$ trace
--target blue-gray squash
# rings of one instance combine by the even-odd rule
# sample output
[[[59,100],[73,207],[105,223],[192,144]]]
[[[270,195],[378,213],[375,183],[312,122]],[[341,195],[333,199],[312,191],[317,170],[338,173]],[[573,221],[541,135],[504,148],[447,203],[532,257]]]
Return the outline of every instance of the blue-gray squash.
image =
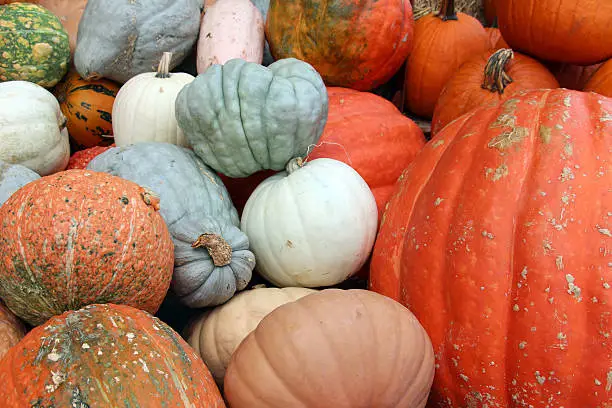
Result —
[[[17,164],[11,164],[0,161],[0,206],[16,191],[25,185],[41,177],[40,175],[27,167]]]
[[[256,258],[249,249],[248,237],[239,229],[238,216],[225,187],[217,174],[202,162],[191,150],[168,143],[147,142],[109,149],[92,160],[88,166],[89,170],[104,172],[130,180],[154,192],[160,199],[160,213],[164,219],[173,238],[175,249],[175,266],[171,288],[184,304],[190,307],[202,307],[218,305],[230,299],[236,291],[244,289],[250,281]]]
[[[309,146],[315,145],[321,137],[328,115],[328,102],[327,91],[321,77],[311,65],[296,59],[290,58],[277,61],[267,67],[235,58],[222,65],[213,65],[180,91],[176,101],[176,120],[196,153],[208,166],[229,177],[247,177],[261,170],[282,170],[293,157],[307,155]]]
[[[104,77],[123,83],[138,74],[155,70],[164,52],[171,52],[173,56],[170,66],[171,70],[179,64],[191,51],[197,39],[200,22],[200,10],[202,6],[202,0],[149,0],[145,2],[129,0],[89,0],[79,23],[74,61],[75,67],[85,80]]]

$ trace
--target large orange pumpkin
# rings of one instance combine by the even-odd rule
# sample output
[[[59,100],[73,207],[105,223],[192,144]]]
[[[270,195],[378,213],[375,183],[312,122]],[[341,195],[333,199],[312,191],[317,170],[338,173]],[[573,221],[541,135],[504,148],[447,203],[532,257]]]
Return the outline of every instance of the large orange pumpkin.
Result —
[[[99,145],[107,146],[113,143],[112,114],[113,103],[120,86],[112,81],[105,79],[87,81],[81,78],[77,71],[71,70],[66,76],[55,88],[54,93],[60,103],[60,107],[67,120],[67,128],[73,143],[79,150]]]
[[[328,87],[329,108],[328,119],[321,139],[308,156],[308,160],[320,158],[331,158],[345,162],[355,169],[368,184],[376,199],[380,217],[383,212],[397,179],[412,160],[425,144],[424,132],[411,120],[400,113],[392,103],[377,95],[344,88]]]
[[[508,49],[501,49],[492,53],[488,52],[470,59],[455,73],[447,83],[437,103],[432,122],[432,135],[436,133],[453,120],[475,108],[488,104],[494,104],[502,100],[510,98],[515,93],[522,90],[553,88],[559,87],[557,80],[542,64],[531,58]]]
[[[369,90],[388,81],[400,68],[410,52],[413,42],[413,16],[410,2],[401,0],[331,0],[324,2],[317,2],[298,0],[271,0],[267,17],[266,34],[272,54],[277,59],[292,57],[308,62],[319,72],[327,85],[348,87],[360,90]]]
[[[556,77],[559,83],[560,87],[569,89],[582,91],[595,72],[597,71],[602,64],[597,64],[584,66],[562,63],[548,63],[547,65],[552,74]]]
[[[490,40],[484,28],[478,20],[464,13],[455,13],[454,0],[443,0],[441,12],[437,14],[431,13],[417,20],[415,24],[414,48],[408,59],[405,74],[405,95],[406,107],[414,114],[428,118],[432,117],[436,102],[446,82],[459,67],[471,57],[487,51],[490,47]]]
[[[165,407],[220,408],[225,406],[217,387],[205,365],[190,346],[175,332],[163,322],[147,313],[130,307],[110,304],[97,304],[54,317],[43,325],[34,329],[0,361],[0,381],[2,388],[0,395],[0,406],[5,408],[42,407],[137,407],[160,408]]]
[[[25,336],[26,332],[24,324],[0,301],[0,362],[10,348],[14,346]]]
[[[437,407],[604,407],[611,401],[612,321],[612,273],[610,252],[612,247],[612,100],[592,93],[556,89],[531,91],[514,96],[501,104],[472,111],[445,127],[421,152],[403,174],[382,221],[371,264],[371,289],[399,300],[416,315],[432,339],[438,366],[430,403]]]
[[[154,313],[159,307],[170,285],[174,263],[174,247],[165,223],[159,212],[159,199],[143,188],[134,183],[112,175],[83,170],[69,170],[38,179],[15,192],[0,208],[0,296],[14,313],[33,325],[41,324],[52,316],[93,303],[114,303],[127,304]]]
[[[595,92],[608,97],[612,97],[612,59],[611,59],[600,67],[592,76],[585,86],[584,91],[590,91]]]
[[[581,65],[588,65],[597,63],[612,57],[612,1],[605,0],[495,0],[499,27],[505,40],[513,49],[524,52],[542,60],[571,63]]]

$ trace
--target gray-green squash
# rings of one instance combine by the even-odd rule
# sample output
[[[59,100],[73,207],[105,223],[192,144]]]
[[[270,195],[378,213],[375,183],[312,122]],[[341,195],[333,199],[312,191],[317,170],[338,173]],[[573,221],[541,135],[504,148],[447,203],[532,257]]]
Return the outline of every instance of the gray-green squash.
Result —
[[[19,189],[29,183],[41,177],[40,175],[27,167],[17,164],[11,164],[0,161],[0,206],[14,193]]]
[[[183,304],[192,307],[214,306],[223,303],[232,297],[236,291],[244,289],[250,281],[256,258],[249,249],[248,237],[239,229],[238,216],[225,187],[217,174],[202,162],[191,150],[168,143],[147,142],[109,149],[92,160],[88,166],[89,170],[104,172],[130,180],[154,192],[160,199],[160,213],[164,219],[172,236],[175,248],[175,265],[171,288]]]
[[[89,0],[81,18],[79,25],[74,61],[75,66],[80,75],[85,79],[104,77],[123,83],[139,73],[155,71],[163,52],[172,52],[173,56],[170,69],[176,67],[191,51],[197,39],[200,21],[201,0],[149,0],[145,1],[123,0]]]
[[[268,67],[234,58],[223,65],[213,65],[180,91],[176,101],[176,118],[189,143],[200,158],[215,170],[230,177],[246,177],[261,170],[283,170],[288,161],[297,156],[306,156],[309,147],[317,143],[323,131],[328,116],[328,97],[322,78],[312,66],[300,60],[291,58],[276,61]]]

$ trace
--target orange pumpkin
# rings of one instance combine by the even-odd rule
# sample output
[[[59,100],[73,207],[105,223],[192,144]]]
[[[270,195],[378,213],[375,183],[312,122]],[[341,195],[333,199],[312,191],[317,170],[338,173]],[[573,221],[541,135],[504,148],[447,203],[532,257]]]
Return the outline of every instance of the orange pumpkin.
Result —
[[[505,40],[512,48],[545,61],[563,62],[581,65],[591,65],[612,57],[612,1],[603,0],[495,0],[499,27]]]
[[[225,407],[222,397],[207,368],[191,347],[175,332],[163,322],[143,311],[126,306],[107,304],[95,304],[76,311],[72,311],[52,318],[43,325],[34,329],[0,361],[0,381],[2,388],[0,395],[0,406],[5,408],[42,407],[139,407],[158,408],[167,407],[220,408]]]
[[[569,89],[582,91],[595,72],[597,71],[602,64],[597,64],[586,66],[581,66],[572,64],[558,63],[547,63],[548,67],[551,72],[557,79],[560,85],[560,87]]]
[[[437,368],[430,403],[432,407],[541,407],[550,406],[570,408],[605,407],[611,401],[610,379],[612,320],[609,309],[612,304],[611,232],[612,226],[612,100],[596,94],[560,89],[525,91],[495,106],[476,109],[448,125],[433,138],[401,176],[382,223],[373,254],[370,275],[372,289],[399,301],[410,308],[430,335],[436,355]]]
[[[82,170],[67,170],[31,182],[14,193],[0,208],[0,296],[14,313],[32,325],[41,324],[52,316],[93,303],[112,303],[127,304],[153,313],[157,311],[169,287],[174,267],[174,247],[166,225],[159,212],[159,199],[150,192],[132,182],[108,174]]]
[[[114,101],[120,86],[115,82],[105,79],[87,81],[81,78],[77,71],[73,70],[56,86],[54,93],[60,103],[60,107],[67,120],[67,128],[73,143],[78,150],[99,145],[107,146],[114,143],[112,125],[112,110]]]
[[[414,48],[408,59],[405,74],[405,88],[406,106],[412,113],[427,118],[432,117],[436,102],[445,84],[455,71],[466,61],[473,56],[487,51],[490,47],[489,39],[485,30],[478,20],[464,13],[455,13],[454,0],[444,0],[439,14],[430,13],[415,22]]]
[[[485,20],[486,20],[487,24],[492,25],[495,23],[497,15],[496,4],[496,0],[483,0],[483,4]]]
[[[16,317],[0,300],[0,362],[11,347],[15,346],[25,335],[26,331],[25,327],[18,317]]]
[[[489,44],[491,49],[494,50],[499,49],[498,46],[499,43],[504,41],[501,32],[498,28],[494,27],[486,27],[485,29],[489,38]],[[500,47],[503,48],[505,47]]]
[[[329,112],[327,122],[321,139],[308,155],[308,161],[320,158],[331,158],[345,162],[355,169],[368,184],[376,199],[380,218],[397,179],[425,144],[424,132],[411,120],[400,113],[392,103],[377,95],[345,88],[328,87]]]
[[[527,56],[514,52],[509,49],[502,49],[492,53],[488,52],[469,60],[453,75],[446,85],[437,103],[432,122],[432,135],[436,133],[453,120],[474,109],[484,105],[493,104],[512,97],[514,93],[522,90],[548,88],[558,88],[559,84],[553,75],[539,62]]]
[[[401,0],[330,0],[323,3],[297,0],[271,0],[267,16],[266,35],[273,56],[277,59],[292,57],[302,60],[312,65],[319,73],[327,85],[348,87],[360,90],[369,90],[388,81],[400,68],[410,52],[413,42],[413,16],[410,2]]]
[[[584,91],[590,91],[595,92],[608,97],[612,97],[612,59],[601,66],[592,76],[588,82],[585,86]]]
[[[78,151],[71,155],[66,170],[75,169],[86,169],[89,163],[98,155],[115,146],[113,143],[112,145],[108,146],[96,146],[82,150]]]

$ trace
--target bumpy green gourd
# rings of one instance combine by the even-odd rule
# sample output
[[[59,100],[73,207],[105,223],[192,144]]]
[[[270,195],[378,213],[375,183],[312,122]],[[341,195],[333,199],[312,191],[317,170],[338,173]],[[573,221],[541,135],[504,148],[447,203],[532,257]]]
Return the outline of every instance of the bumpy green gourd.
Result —
[[[47,88],[53,87],[67,72],[70,56],[69,37],[58,17],[43,7],[35,4],[25,3],[11,3],[0,7],[0,81],[6,81],[19,80],[32,82]]]
[[[323,131],[328,116],[328,103],[327,92],[322,78],[312,66],[305,62],[292,58],[275,61],[268,67],[234,58],[223,65],[213,65],[180,91],[176,101],[176,118],[188,141],[198,156],[207,164],[216,170],[230,177],[246,177],[261,170],[283,170],[288,161],[297,156],[307,155],[308,147],[317,143]]]

